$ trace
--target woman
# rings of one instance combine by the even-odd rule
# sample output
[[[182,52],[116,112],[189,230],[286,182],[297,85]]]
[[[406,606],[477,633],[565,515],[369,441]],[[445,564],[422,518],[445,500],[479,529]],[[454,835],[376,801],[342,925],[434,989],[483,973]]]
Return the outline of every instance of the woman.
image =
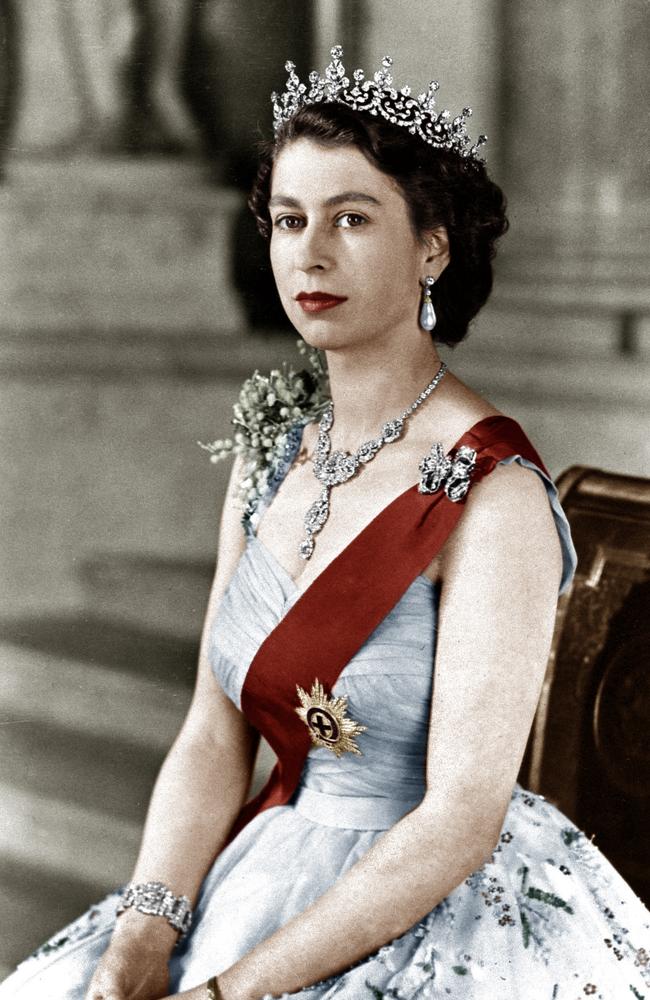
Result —
[[[218,567],[206,622],[195,698],[154,790],[136,870],[116,920],[116,893],[16,971],[0,990],[0,996],[146,1000],[169,995],[240,1000],[288,994],[317,998],[460,997],[474,1000],[644,996],[649,990],[647,911],[595,847],[554,808],[515,784],[547,661],[558,590],[571,579],[575,555],[553,485],[521,430],[441,366],[436,342],[457,343],[489,293],[494,242],[506,229],[503,198],[467,140],[464,115],[452,121],[433,109],[433,88],[416,102],[393,91],[387,62],[372,82],[349,85],[336,47],[326,76],[302,90],[291,66],[287,92],[276,100],[276,141],[263,160],[251,202],[262,232],[269,235],[273,270],[285,310],[308,345],[326,351],[332,406],[323,410],[316,395],[297,413],[284,406],[294,426],[274,441],[263,407],[278,404],[270,391],[247,443],[268,467],[235,465],[223,515]],[[244,810],[258,728],[270,739],[281,761],[265,791]],[[175,948],[190,903],[195,904],[194,925]],[[237,495],[243,484],[248,501],[242,530]]]

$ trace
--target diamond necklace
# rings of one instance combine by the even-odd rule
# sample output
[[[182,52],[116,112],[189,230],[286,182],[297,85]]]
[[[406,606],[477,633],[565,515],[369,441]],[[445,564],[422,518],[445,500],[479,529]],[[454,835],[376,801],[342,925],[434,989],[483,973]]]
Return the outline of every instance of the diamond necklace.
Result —
[[[331,452],[331,440],[329,434],[334,419],[333,406],[331,402],[320,419],[318,438],[314,463],[314,474],[322,485],[320,496],[311,504],[304,517],[306,537],[299,545],[299,554],[305,560],[311,559],[315,546],[315,537],[327,521],[330,513],[330,494],[332,489],[348,481],[366,464],[373,459],[383,446],[398,440],[401,435],[406,421],[435,389],[447,371],[447,365],[443,362],[434,377],[413,403],[396,418],[385,423],[382,427],[378,437],[365,442],[353,453],[338,451]]]

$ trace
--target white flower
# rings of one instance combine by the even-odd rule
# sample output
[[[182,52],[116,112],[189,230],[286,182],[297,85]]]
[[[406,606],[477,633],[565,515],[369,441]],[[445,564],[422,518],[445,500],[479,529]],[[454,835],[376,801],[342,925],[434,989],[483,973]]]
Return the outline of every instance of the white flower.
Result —
[[[296,426],[319,417],[328,401],[324,389],[327,375],[321,354],[300,341],[298,347],[300,354],[308,360],[310,369],[299,372],[285,362],[281,369],[272,369],[268,375],[261,375],[257,370],[245,381],[233,406],[232,424],[235,428],[233,439],[225,438],[200,446],[210,453],[210,461],[217,462],[231,454],[241,455],[246,461],[247,474],[240,484],[240,497],[245,508],[254,507],[262,496],[274,469],[282,458],[290,430]]]

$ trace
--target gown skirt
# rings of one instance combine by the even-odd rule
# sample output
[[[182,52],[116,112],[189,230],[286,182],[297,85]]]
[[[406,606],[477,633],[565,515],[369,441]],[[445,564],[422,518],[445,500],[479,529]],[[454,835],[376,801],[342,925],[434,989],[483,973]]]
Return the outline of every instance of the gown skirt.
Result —
[[[291,995],[305,1000],[447,1000],[650,1000],[650,913],[589,838],[546,800],[516,785],[494,854],[415,926],[351,968]],[[170,964],[172,994],[189,988],[224,970],[317,899],[397,821],[418,804],[424,792],[424,767],[435,648],[438,590],[425,576],[419,576],[345,667],[333,689],[333,696],[346,696],[350,715],[368,728],[357,738],[362,757],[347,753],[337,759],[328,749],[313,747],[305,761],[299,787],[289,803],[260,812],[219,855],[203,882],[190,935],[175,949]],[[224,690],[238,708],[245,676],[259,646],[301,595],[293,581],[250,527],[248,544],[215,616],[210,652],[212,668]],[[109,942],[120,892],[114,892],[45,944],[0,985],[0,1000],[82,1000],[97,961]],[[546,487],[563,549],[565,586],[576,564],[569,530],[552,482],[526,459],[511,458],[539,474]]]

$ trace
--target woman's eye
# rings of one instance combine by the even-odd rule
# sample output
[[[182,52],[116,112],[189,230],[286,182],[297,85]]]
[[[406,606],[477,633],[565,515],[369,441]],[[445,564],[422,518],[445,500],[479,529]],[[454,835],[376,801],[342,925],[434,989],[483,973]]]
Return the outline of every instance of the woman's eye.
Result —
[[[303,221],[300,217],[286,215],[277,218],[274,223],[274,228],[289,230],[293,230],[301,228]]]
[[[366,218],[358,213],[350,212],[346,212],[337,218],[336,225],[343,228],[352,228],[360,226],[367,222]]]

